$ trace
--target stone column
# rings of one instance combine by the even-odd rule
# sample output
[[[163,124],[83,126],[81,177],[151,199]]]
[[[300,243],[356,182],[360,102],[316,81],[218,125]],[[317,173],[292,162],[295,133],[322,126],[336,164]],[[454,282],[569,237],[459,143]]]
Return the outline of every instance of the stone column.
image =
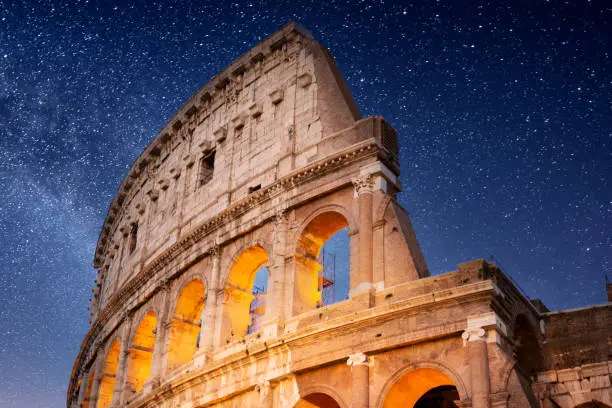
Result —
[[[259,394],[259,408],[273,408],[273,396],[272,387],[270,381],[265,380],[254,387]]]
[[[359,206],[359,264],[357,276],[351,276],[351,280],[350,284],[351,290],[359,289],[360,285],[365,284],[369,287],[373,282],[373,214],[373,191],[374,183],[371,175],[366,175],[353,180],[355,191],[355,195],[358,200]]]
[[[490,387],[490,381],[488,357],[486,338],[486,332],[483,328],[466,330],[462,335],[464,341],[464,345],[468,348],[468,361],[470,368],[472,403],[473,408],[491,408]]]
[[[132,316],[126,313],[124,319],[124,327],[120,339],[120,351],[117,368],[115,383],[113,393],[112,406],[121,406],[123,403],[123,395],[126,387],[127,371],[130,354],[130,344],[129,344],[132,321]]]
[[[350,404],[351,408],[369,408],[369,366],[368,357],[362,353],[350,354],[346,364],[351,367],[351,374],[352,378],[351,387],[351,402]]]
[[[200,349],[205,353],[210,353],[214,350],[215,344],[215,339],[216,325],[218,324],[216,316],[217,304],[217,299],[219,287],[220,261],[220,247],[215,245],[210,251],[211,263],[211,280],[208,288],[206,288],[207,292],[206,302],[203,312],[202,325],[200,341]]]
[[[103,356],[98,355],[96,362],[93,366],[94,372],[93,385],[92,383],[91,393],[89,397],[89,407],[96,407],[100,388],[101,381],[103,376],[104,365],[104,361]]]
[[[266,338],[278,336],[278,322],[284,320],[286,316],[290,315],[291,311],[286,291],[288,290],[286,275],[286,236],[288,228],[288,218],[284,208],[280,208],[277,212],[275,217],[273,245],[269,269],[269,274],[263,330]]]
[[[156,329],[156,335],[151,368],[151,374],[145,385],[145,392],[148,392],[152,389],[158,386],[161,381],[161,377],[165,367],[165,362],[167,354],[167,341],[169,333],[169,326],[167,322],[169,321],[170,293],[171,291],[169,283],[165,283],[160,286],[160,300],[161,306]]]

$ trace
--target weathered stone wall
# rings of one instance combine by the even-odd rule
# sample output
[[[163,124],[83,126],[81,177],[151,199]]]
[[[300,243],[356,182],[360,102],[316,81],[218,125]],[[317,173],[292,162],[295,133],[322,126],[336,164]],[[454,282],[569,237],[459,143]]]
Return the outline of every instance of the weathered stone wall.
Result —
[[[544,339],[544,345],[542,350],[543,360],[543,370],[552,370],[579,366],[609,360],[612,356],[612,304],[604,306],[542,314],[542,320],[545,328]]]
[[[266,40],[234,62],[195,95],[168,124],[135,162],[110,209],[96,253],[96,263],[101,269],[102,292],[98,307],[102,307],[114,292],[139,271],[141,265],[153,259],[181,237],[183,233],[248,195],[255,188],[268,186],[282,177],[331,152],[330,148],[318,143],[325,137],[351,126],[361,116],[344,82],[328,52],[305,32],[292,24]],[[137,227],[135,248],[131,246],[133,225]]]

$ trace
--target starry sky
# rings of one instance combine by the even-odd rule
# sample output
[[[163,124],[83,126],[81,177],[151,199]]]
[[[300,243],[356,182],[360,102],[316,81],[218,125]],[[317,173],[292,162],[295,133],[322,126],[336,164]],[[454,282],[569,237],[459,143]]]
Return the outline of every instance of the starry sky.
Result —
[[[408,209],[432,274],[450,271],[463,261],[493,256],[529,296],[541,298],[550,309],[571,308],[605,302],[604,273],[611,275],[612,196],[611,181],[612,10],[609,1],[413,1],[327,1],[322,4],[281,0],[236,2],[84,1],[0,1],[0,407],[63,407],[71,368],[88,326],[89,297],[96,273],[92,266],[94,249],[109,203],[132,161],[178,108],[214,75],[261,40],[291,20],[299,22],[332,51],[364,115],[382,115],[400,132],[403,191],[398,199]]]

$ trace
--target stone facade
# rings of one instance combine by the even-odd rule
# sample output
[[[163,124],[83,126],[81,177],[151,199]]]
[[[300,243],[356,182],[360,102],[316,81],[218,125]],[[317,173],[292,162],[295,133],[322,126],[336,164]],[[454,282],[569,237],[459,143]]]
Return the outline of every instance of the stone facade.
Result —
[[[362,118],[329,52],[292,22],[247,52],[214,78],[179,110],[132,165],[108,211],[93,261],[99,273],[90,308],[91,325],[75,363],[67,396],[67,407],[377,407],[600,407],[612,405],[610,347],[612,340],[611,304],[579,310],[553,313],[526,298],[495,265],[479,260],[462,264],[453,272],[431,278],[406,211],[395,200],[400,190],[397,135],[391,126],[379,117]],[[318,256],[325,241],[345,227],[350,237],[350,298],[331,305],[321,304]],[[260,329],[249,334],[254,273],[263,265],[269,270],[265,311]]]

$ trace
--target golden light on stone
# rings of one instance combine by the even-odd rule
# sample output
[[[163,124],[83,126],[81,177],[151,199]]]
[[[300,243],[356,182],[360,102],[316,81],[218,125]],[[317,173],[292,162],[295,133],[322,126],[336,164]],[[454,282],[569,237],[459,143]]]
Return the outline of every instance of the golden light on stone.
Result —
[[[96,408],[106,408],[110,406],[113,400],[113,395],[117,372],[120,352],[121,347],[119,341],[115,340],[109,351],[104,365],[102,377],[100,383],[100,387],[98,401]]]
[[[252,292],[254,281],[258,270],[268,262],[269,258],[267,252],[260,246],[256,245],[248,248],[241,253],[233,263],[228,276],[224,291],[222,326],[221,333],[225,343],[245,336],[251,323],[250,306],[254,296]]]
[[[342,214],[333,211],[329,211],[318,215],[308,223],[297,240],[295,259],[296,260],[295,269],[296,292],[294,295],[296,298],[294,309],[294,313],[299,314],[313,309],[317,307],[321,301],[321,294],[319,290],[319,272],[322,268],[318,261],[319,254],[323,246],[337,231],[348,226],[348,222]]]
[[[437,370],[430,368],[419,368],[405,374],[392,385],[384,401],[383,408],[414,407],[417,401],[430,390],[442,386],[456,386],[448,376]]]
[[[171,323],[168,346],[168,355],[167,360],[168,370],[172,370],[190,360],[197,348],[197,341],[200,330],[200,320],[202,312],[204,306],[205,292],[204,284],[200,280],[194,279],[185,286],[182,291],[177,302],[170,324]]]
[[[157,318],[154,312],[150,312],[144,316],[137,329],[131,346],[129,355],[127,385],[135,392],[141,391],[145,382],[150,376],[156,337]]]

